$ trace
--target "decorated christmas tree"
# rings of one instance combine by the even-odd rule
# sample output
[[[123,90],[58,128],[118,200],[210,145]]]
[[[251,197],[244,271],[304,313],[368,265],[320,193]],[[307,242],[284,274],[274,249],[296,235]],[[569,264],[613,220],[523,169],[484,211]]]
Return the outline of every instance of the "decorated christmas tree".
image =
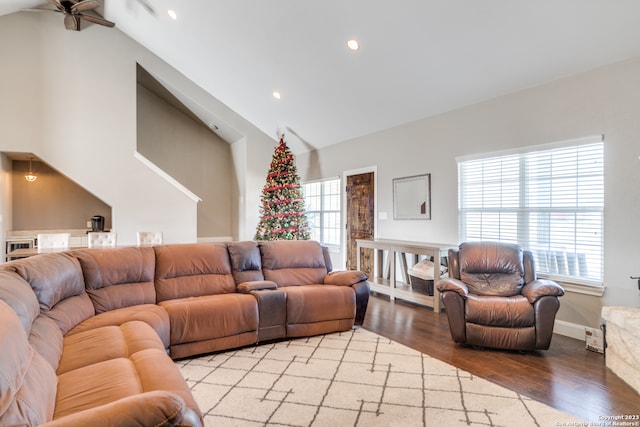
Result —
[[[282,136],[273,156],[261,197],[261,206],[260,210],[261,218],[256,231],[255,240],[310,240],[310,235],[299,178],[292,154],[284,141],[284,136]]]

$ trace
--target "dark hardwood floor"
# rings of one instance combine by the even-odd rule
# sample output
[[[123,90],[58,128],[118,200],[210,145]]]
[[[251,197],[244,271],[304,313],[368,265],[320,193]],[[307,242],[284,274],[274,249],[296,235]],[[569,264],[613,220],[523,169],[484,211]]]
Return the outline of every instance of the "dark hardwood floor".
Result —
[[[446,313],[436,314],[431,309],[396,300],[392,302],[385,296],[372,295],[368,307],[364,328],[448,363],[478,376],[590,422],[600,423],[603,416],[640,414],[640,395],[609,369],[605,367],[604,355],[585,350],[585,342],[555,334],[550,349],[546,351],[515,352],[463,347],[453,343],[449,331]]]

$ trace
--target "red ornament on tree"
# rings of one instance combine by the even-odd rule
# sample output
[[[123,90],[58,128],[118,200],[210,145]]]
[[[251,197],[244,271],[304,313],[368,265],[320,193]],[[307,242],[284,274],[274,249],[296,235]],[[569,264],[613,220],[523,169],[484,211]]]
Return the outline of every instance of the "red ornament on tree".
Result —
[[[262,191],[260,212],[261,218],[256,231],[255,240],[307,240],[311,238],[302,193],[293,155],[284,141],[283,135],[275,151],[270,166],[265,185]]]

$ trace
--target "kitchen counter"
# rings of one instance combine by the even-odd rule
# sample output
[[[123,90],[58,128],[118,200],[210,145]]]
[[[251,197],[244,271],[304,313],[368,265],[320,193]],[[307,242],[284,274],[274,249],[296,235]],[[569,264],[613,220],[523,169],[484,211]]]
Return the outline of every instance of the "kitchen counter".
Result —
[[[44,233],[69,233],[70,235],[69,248],[86,247],[88,244],[87,232],[91,230],[85,229],[56,229],[54,230],[17,230],[7,231],[5,239],[5,253],[9,259],[8,255],[18,249],[30,249],[32,250],[37,247],[37,235]]]

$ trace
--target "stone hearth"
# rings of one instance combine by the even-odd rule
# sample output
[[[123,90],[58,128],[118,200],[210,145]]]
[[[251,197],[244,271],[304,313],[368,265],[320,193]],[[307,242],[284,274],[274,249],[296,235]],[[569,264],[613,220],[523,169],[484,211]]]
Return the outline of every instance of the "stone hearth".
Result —
[[[613,306],[606,306],[602,308],[602,317],[606,323],[606,341],[607,345],[605,353],[606,366],[609,368],[632,387],[640,393],[640,308],[633,307]]]

